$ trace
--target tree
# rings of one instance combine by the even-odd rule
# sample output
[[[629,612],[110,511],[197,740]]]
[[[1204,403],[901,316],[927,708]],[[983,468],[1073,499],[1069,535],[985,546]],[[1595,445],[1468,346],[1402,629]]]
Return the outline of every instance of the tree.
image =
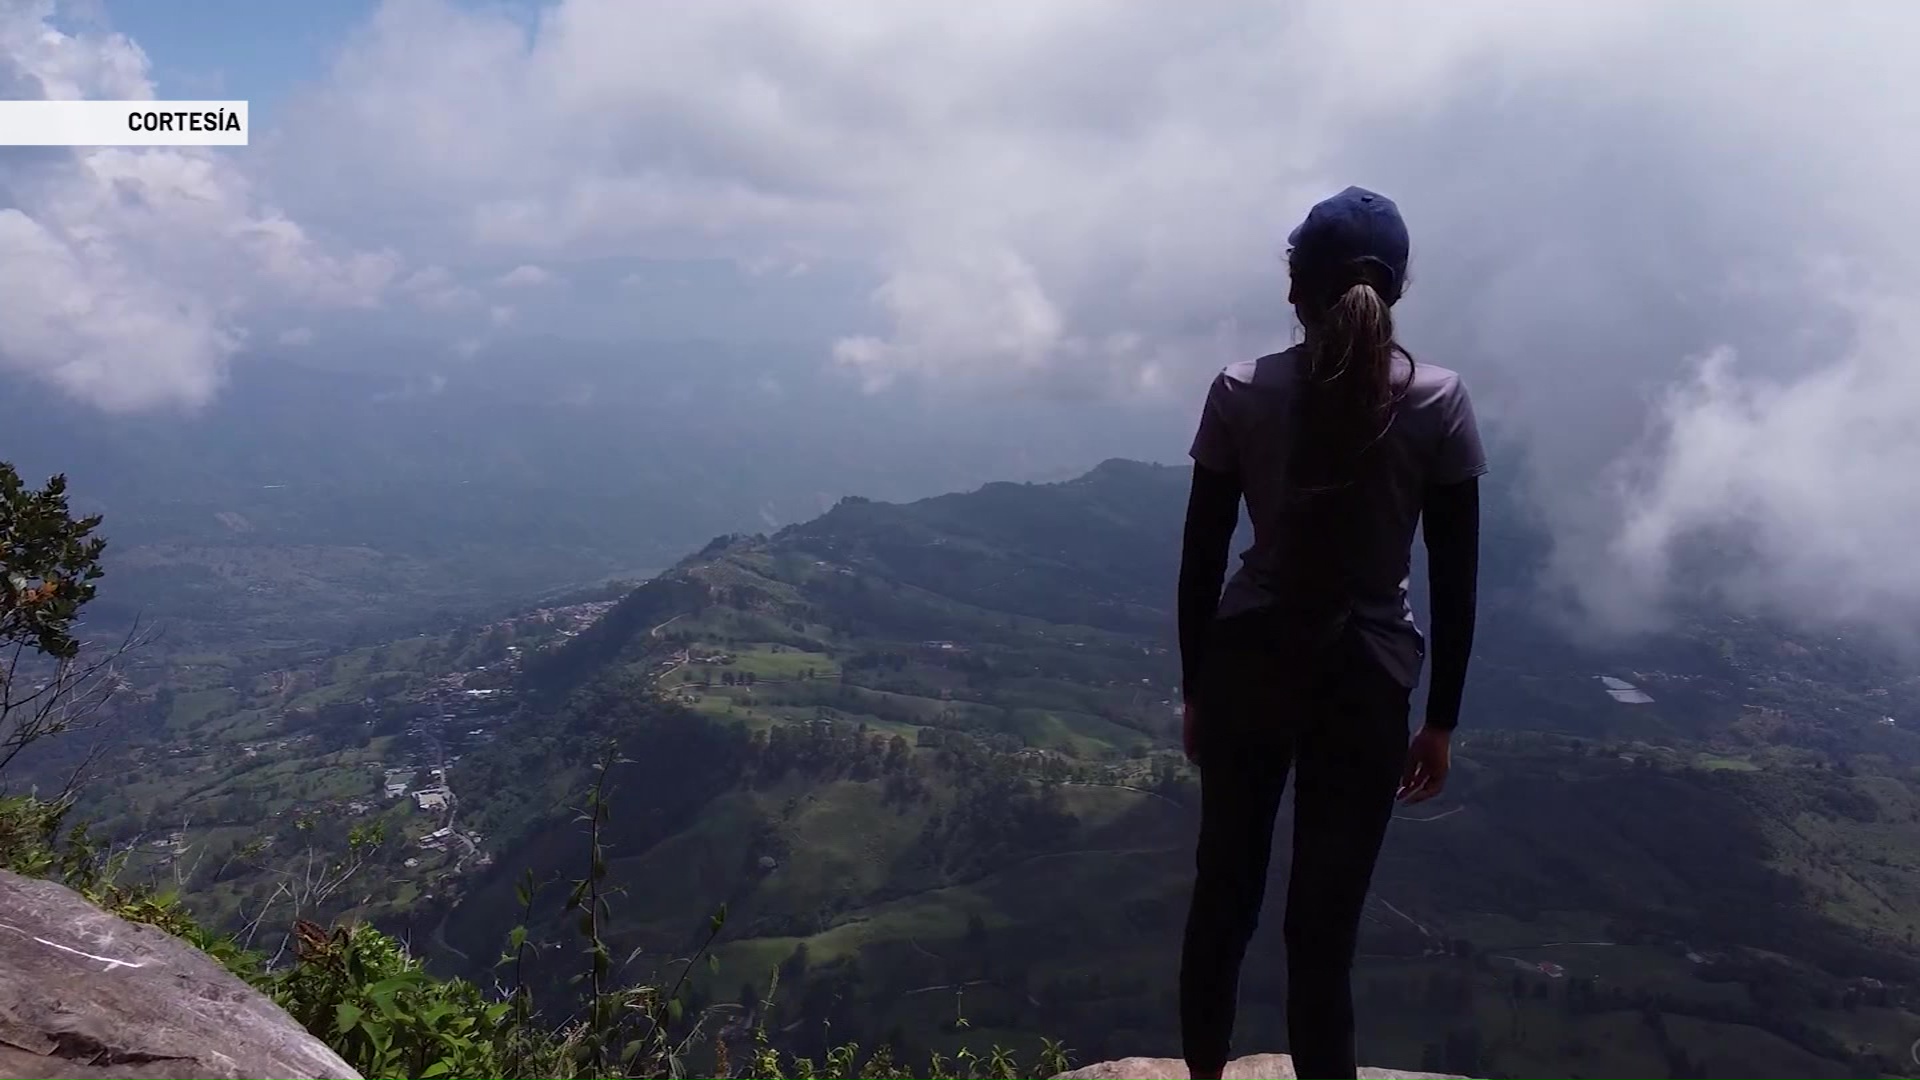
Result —
[[[120,682],[112,665],[136,643],[132,634],[104,655],[89,655],[75,631],[82,610],[95,594],[106,540],[93,534],[101,517],[76,518],[69,509],[64,476],[54,476],[39,490],[25,485],[12,465],[0,461],[0,771],[29,746],[45,738],[85,726],[97,717]]]
[[[74,519],[67,505],[65,477],[55,475],[40,491],[27,488],[11,465],[0,461],[0,584],[0,642],[31,645],[37,652],[59,660],[76,656],[80,644],[70,633],[82,607],[93,598],[96,588],[92,583],[103,575],[99,562],[106,541],[91,535],[102,519],[97,516]]]

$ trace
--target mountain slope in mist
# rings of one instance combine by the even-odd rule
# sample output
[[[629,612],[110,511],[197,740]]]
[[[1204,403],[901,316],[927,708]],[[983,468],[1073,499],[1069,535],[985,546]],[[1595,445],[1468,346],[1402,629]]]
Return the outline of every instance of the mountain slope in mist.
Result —
[[[239,365],[227,390],[199,414],[106,415],[44,395],[0,431],[0,454],[29,474],[68,472],[78,505],[106,515],[115,588],[98,603],[95,618],[108,623],[139,613],[167,624],[171,648],[363,639],[606,577],[651,573],[718,532],[768,529],[813,516],[850,491],[902,498],[1088,463],[1091,446],[1053,424],[1023,423],[1040,434],[1010,445],[967,409],[910,399],[868,399],[777,356],[710,343],[627,351],[534,341],[513,352],[434,366],[401,346],[375,345],[350,363],[277,359]],[[994,413],[1002,422],[1021,422],[1023,406]],[[31,392],[15,379],[0,390]]]

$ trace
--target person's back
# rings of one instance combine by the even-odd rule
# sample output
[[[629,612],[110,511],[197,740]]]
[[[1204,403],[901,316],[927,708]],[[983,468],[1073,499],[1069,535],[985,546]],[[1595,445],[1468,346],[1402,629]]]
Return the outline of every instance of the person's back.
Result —
[[[1294,852],[1286,915],[1290,1047],[1301,1077],[1355,1076],[1350,974],[1360,915],[1393,803],[1431,798],[1443,786],[1473,632],[1479,477],[1486,466],[1469,399],[1456,373],[1417,362],[1394,338],[1390,309],[1403,290],[1409,243],[1396,207],[1382,196],[1353,187],[1316,206],[1290,239],[1291,297],[1307,335],[1301,346],[1227,367],[1213,383],[1192,449],[1195,465],[1180,579],[1180,637],[1185,687],[1185,744],[1202,777],[1202,821],[1181,972],[1182,1025],[1186,1059],[1195,1080],[1219,1076],[1228,1058],[1239,970],[1262,904],[1274,823],[1289,771],[1296,773]],[[1424,517],[1432,580],[1435,667],[1425,723],[1409,747],[1407,709],[1426,652],[1406,599],[1412,537]],[[1256,537],[1222,596],[1220,585],[1243,496]]]
[[[1192,455],[1198,464],[1226,473],[1237,471],[1255,538],[1221,596],[1217,616],[1223,618],[1296,604],[1317,586],[1332,585],[1327,562],[1339,559],[1342,600],[1351,603],[1351,615],[1383,664],[1410,687],[1416,680],[1425,646],[1408,603],[1411,545],[1429,487],[1456,484],[1485,471],[1470,403],[1458,374],[1448,369],[1391,355],[1391,382],[1402,389],[1392,416],[1368,451],[1371,466],[1356,481],[1343,524],[1303,520],[1307,500],[1296,488],[1290,458],[1303,426],[1292,421],[1306,402],[1314,357],[1305,344],[1281,352],[1230,365],[1215,379]]]

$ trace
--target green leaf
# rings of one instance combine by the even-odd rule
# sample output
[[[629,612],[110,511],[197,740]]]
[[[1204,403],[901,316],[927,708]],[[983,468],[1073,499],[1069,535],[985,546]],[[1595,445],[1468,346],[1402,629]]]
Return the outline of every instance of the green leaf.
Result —
[[[359,1021],[362,1015],[362,1010],[357,1006],[350,1003],[341,1003],[337,1006],[335,1020],[335,1032],[344,1033],[352,1029]]]
[[[443,1059],[428,1066],[420,1075],[422,1080],[449,1075],[451,1071],[451,1063]]]
[[[427,978],[423,973],[416,970],[409,970],[382,980],[366,988],[365,993],[370,997],[390,997],[401,990],[417,985]]]

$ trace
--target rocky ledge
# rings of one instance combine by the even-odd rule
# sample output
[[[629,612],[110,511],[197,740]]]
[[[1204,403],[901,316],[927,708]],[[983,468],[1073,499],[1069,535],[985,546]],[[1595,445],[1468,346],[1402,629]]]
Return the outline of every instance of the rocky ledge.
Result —
[[[358,1080],[359,1074],[273,1003],[202,952],[155,927],[132,924],[98,908],[64,886],[0,871],[0,1078],[296,1078],[300,1080]]]
[[[1187,1080],[1189,1075],[1185,1062],[1178,1059],[1131,1057],[1091,1065],[1061,1074],[1053,1080]],[[1229,1063],[1225,1071],[1227,1080],[1295,1080],[1296,1076],[1290,1057],[1284,1054],[1261,1054],[1238,1058]],[[1466,1080],[1441,1074],[1361,1067],[1359,1077],[1380,1080]]]

